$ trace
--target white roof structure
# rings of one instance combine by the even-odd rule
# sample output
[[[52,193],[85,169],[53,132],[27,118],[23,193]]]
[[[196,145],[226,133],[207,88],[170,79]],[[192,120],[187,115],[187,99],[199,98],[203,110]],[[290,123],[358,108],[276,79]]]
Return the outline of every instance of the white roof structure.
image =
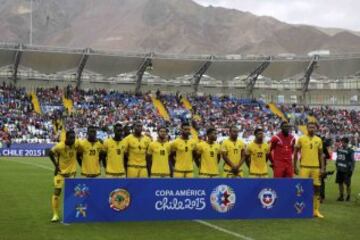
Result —
[[[32,46],[13,44],[0,44],[0,68],[7,66],[22,67],[30,68],[40,73],[47,74],[54,74],[66,71],[71,71],[78,72],[80,66],[82,65],[83,70],[102,75],[106,78],[113,77],[126,73],[133,73],[139,71],[146,58],[151,58],[151,74],[158,76],[163,79],[169,80],[186,75],[195,75],[203,67],[205,63],[210,62],[203,73],[215,79],[223,81],[229,81],[239,76],[250,75],[260,65],[265,61],[270,61],[270,63],[260,74],[265,77],[275,80],[281,80],[290,78],[300,74],[304,75],[313,58],[311,57],[295,57],[290,59],[279,57],[273,57],[269,60],[263,57],[255,58],[229,59],[225,57],[217,56],[197,56],[163,55],[152,53],[148,54],[124,53],[112,51],[101,51],[89,49],[67,49]],[[330,56],[319,56],[313,73],[333,79],[354,75],[360,72],[360,55],[342,56],[328,55]],[[86,61],[83,61],[86,55]]]

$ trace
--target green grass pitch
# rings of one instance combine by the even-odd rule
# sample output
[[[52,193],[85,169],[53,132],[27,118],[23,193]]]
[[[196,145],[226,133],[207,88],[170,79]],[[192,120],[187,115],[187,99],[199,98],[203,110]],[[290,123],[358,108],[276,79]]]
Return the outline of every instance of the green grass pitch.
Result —
[[[315,240],[320,239],[360,239],[360,199],[357,200],[357,196],[360,191],[360,171],[358,167],[353,177],[353,193],[351,202],[337,202],[337,186],[334,182],[335,177],[330,177],[327,182],[327,198],[320,211],[325,215],[325,219],[287,220],[249,220],[207,221],[212,227],[193,221],[146,222],[130,223],[99,223],[66,225],[58,223],[50,223],[51,213],[50,199],[53,189],[53,174],[51,162],[46,158],[14,158],[0,157],[0,240],[24,239],[29,240],[55,239],[68,240],[84,239],[93,240],[130,239],[134,240],[151,239],[169,239],[173,240],[182,239],[205,239],[210,240],[219,239],[305,239]],[[222,232],[219,228],[228,230],[229,232]],[[334,168],[331,164],[329,168]]]

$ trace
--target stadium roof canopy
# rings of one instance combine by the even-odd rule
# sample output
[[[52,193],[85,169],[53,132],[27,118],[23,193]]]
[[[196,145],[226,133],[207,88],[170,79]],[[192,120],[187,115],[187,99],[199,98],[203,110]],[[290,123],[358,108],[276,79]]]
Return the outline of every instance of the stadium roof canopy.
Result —
[[[35,46],[30,46],[19,44],[0,44],[0,68],[8,65],[21,66],[30,68],[44,74],[53,74],[65,71],[68,72],[78,72],[79,66],[83,65],[83,69],[108,77],[115,77],[121,74],[128,73],[133,73],[139,71],[145,59],[151,59],[151,74],[155,75],[168,80],[187,75],[197,75],[206,63],[210,63],[202,74],[206,73],[206,75],[219,80],[226,81],[233,80],[236,76],[251,75],[263,62],[270,61],[269,65],[261,70],[261,75],[276,80],[281,80],[305,73],[313,58],[311,57],[293,57],[289,58],[279,57],[274,57],[268,58],[262,57],[234,59],[218,56],[209,56],[169,55],[150,53],[128,53],[112,51],[104,51],[89,49],[76,49],[54,48]],[[353,75],[360,71],[360,55],[347,55],[341,56],[330,55],[328,56],[320,56],[317,60],[317,64],[313,72],[332,79]]]

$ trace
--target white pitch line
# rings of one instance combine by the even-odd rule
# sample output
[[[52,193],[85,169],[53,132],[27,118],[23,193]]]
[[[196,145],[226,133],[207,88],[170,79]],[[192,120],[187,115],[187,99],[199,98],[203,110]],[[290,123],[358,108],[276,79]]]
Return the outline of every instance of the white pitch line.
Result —
[[[228,230],[216,225],[210,223],[202,220],[193,220],[193,221],[201,224],[211,228],[218,231],[225,233],[244,240],[254,240],[254,239],[238,233]]]
[[[7,159],[3,159],[3,161],[15,162],[27,165],[34,166],[47,170],[54,170],[54,168],[50,168],[50,167],[39,164],[28,162],[21,161],[13,159],[14,160]]]
[[[193,221],[211,228],[218,231],[225,233],[244,240],[254,240],[254,239],[238,233],[228,230],[216,225],[210,223],[202,220],[193,220]],[[27,165],[35,166],[46,170],[52,170],[54,169],[40,164],[37,164],[29,162],[25,162],[17,160],[13,160],[5,159],[3,160],[8,161],[15,162]],[[63,224],[66,225],[68,224]]]

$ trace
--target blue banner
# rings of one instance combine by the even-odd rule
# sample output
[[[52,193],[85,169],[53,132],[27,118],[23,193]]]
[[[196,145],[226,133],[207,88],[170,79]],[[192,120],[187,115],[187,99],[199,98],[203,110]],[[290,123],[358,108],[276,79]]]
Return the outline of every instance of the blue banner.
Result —
[[[43,157],[47,156],[47,149],[43,148],[42,149],[34,148],[26,148],[22,149],[14,148],[0,148],[0,156],[17,157]]]
[[[5,146],[3,145],[4,148],[0,148],[0,156],[17,157],[43,157],[47,156],[47,150],[51,148],[54,144],[49,144],[29,143],[12,143],[9,148],[5,148]]]
[[[311,218],[313,213],[313,185],[311,179],[176,179],[81,179],[65,179],[64,209],[64,223],[87,222],[145,221],[156,220],[181,220],[204,219],[247,219],[270,218]]]

